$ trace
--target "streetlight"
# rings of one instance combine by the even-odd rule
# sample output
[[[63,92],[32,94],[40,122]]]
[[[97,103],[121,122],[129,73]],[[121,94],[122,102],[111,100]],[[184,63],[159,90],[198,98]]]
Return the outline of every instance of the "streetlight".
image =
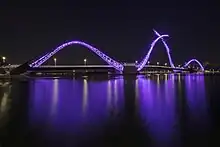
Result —
[[[157,65],[159,65],[159,62],[157,62]]]
[[[84,65],[86,65],[87,59],[84,59]]]
[[[139,61],[135,61],[135,64],[139,63],[137,62]]]
[[[55,57],[54,59],[54,64],[56,67],[56,63],[57,59]]]
[[[3,56],[2,58],[3,62],[4,63],[5,63],[6,57]]]
[[[146,62],[149,64],[150,64],[150,61]]]
[[[165,63],[165,66],[167,66],[167,63]]]

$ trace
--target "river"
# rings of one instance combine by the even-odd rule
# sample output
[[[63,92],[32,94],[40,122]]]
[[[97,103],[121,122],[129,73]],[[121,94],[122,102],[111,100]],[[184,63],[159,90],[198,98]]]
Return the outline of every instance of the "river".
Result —
[[[67,147],[71,146],[78,147],[125,147],[129,146],[138,147],[146,146],[155,147],[173,147],[206,146],[219,145],[220,105],[220,77],[216,76],[190,75],[183,76],[179,75],[169,75],[157,76],[156,75],[149,77],[142,76],[134,77],[132,76],[107,78],[91,77],[74,79],[54,78],[33,78],[22,80],[14,80],[10,82],[0,81],[0,147],[15,147],[19,146],[38,147]]]

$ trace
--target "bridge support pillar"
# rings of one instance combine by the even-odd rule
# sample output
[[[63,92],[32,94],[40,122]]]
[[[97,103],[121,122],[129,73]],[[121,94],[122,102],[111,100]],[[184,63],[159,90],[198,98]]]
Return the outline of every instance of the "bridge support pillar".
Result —
[[[137,74],[138,72],[137,73],[137,68],[134,66],[125,66],[124,69],[123,74]]]

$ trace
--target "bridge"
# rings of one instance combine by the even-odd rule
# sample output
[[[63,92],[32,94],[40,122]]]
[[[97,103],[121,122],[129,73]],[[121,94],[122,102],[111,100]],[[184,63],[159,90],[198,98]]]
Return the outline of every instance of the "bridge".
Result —
[[[74,68],[72,69],[77,68],[114,68],[114,66],[110,65],[42,65],[36,68],[36,69],[53,68]],[[185,68],[181,67],[174,67],[174,68],[167,66],[163,65],[165,66],[161,65],[146,65],[143,67],[148,68],[146,67],[153,68],[160,68],[169,69],[178,70],[182,70]],[[1,67],[1,68],[5,68],[5,69],[9,68],[13,69],[18,67],[22,65],[20,64],[16,64],[14,65],[9,65]],[[124,67],[136,67],[135,63],[129,63],[129,65],[125,64]]]
[[[41,65],[41,66],[27,69],[27,71],[40,71],[57,69],[58,70],[70,70],[84,69],[82,70],[91,69],[113,69],[114,71],[114,66],[110,65]],[[169,66],[155,65],[145,65],[144,68],[149,68],[160,69],[175,70],[188,71],[188,68],[179,67],[175,67],[173,68]],[[7,65],[0,68],[9,69],[15,69],[22,65]],[[124,69],[126,67],[135,67],[137,66],[133,63],[128,64],[130,65],[124,65]]]
[[[48,71],[61,70],[91,70],[95,71],[100,70],[104,70],[112,72],[124,73],[128,72],[127,68],[132,68],[133,72],[139,73],[146,69],[147,68],[151,68],[169,70],[181,72],[186,71],[191,71],[198,72],[196,71],[204,72],[204,68],[202,64],[196,59],[192,59],[187,62],[187,63],[180,67],[176,67],[171,57],[170,49],[164,39],[165,38],[170,36],[168,35],[163,35],[159,34],[155,29],[154,32],[156,34],[157,38],[151,43],[150,48],[149,50],[145,56],[140,62],[134,63],[128,63],[130,64],[120,62],[108,56],[104,53],[102,52],[98,49],[84,42],[80,41],[72,41],[65,43],[61,45],[49,52],[39,57],[34,58],[21,65],[12,65],[2,67],[11,69],[10,72],[11,75],[18,74],[22,74],[30,72]],[[71,45],[79,45],[83,46],[95,54],[102,59],[108,64],[106,65],[56,65],[50,66],[52,65],[43,65],[43,64],[57,53],[66,47]],[[149,65],[149,59],[152,52],[156,44],[160,39],[164,45],[165,48],[168,56],[170,66],[154,65]],[[194,62],[198,64],[200,68],[199,70],[192,69],[187,67],[193,62]]]

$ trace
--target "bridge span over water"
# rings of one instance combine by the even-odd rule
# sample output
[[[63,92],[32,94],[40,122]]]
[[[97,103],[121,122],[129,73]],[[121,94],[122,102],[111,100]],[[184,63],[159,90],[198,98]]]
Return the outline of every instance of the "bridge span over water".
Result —
[[[157,36],[157,38],[152,42],[148,51],[144,58],[135,64],[136,63],[126,64],[125,64],[112,58],[93,46],[81,41],[72,41],[65,43],[61,45],[49,52],[38,57],[32,59],[23,64],[17,66],[13,65],[7,68],[11,68],[10,74],[23,74],[28,72],[41,71],[58,70],[62,70],[66,69],[67,70],[71,69],[74,70],[74,69],[79,70],[79,69],[84,70],[102,70],[104,69],[121,73],[125,73],[130,71],[131,68],[133,72],[135,72],[134,71],[138,73],[148,68],[162,69],[176,71],[195,71],[193,72],[199,71],[203,71],[205,70],[202,64],[196,59],[192,59],[190,60],[181,67],[176,67],[174,64],[173,59],[172,61],[170,50],[164,38],[169,37],[169,35],[161,35],[156,31],[154,29],[154,32]],[[95,54],[99,57],[106,62],[107,65],[59,65],[55,66],[47,65],[43,65],[43,62],[44,63],[51,58],[57,53],[66,47],[72,45],[78,45],[82,46],[86,48]],[[148,65],[149,59],[152,52],[156,44],[160,39],[163,43],[167,53],[169,61],[169,66],[155,65]],[[193,70],[187,67],[193,62],[198,64],[200,68],[196,70],[195,69]],[[130,68],[129,70],[126,69]]]

